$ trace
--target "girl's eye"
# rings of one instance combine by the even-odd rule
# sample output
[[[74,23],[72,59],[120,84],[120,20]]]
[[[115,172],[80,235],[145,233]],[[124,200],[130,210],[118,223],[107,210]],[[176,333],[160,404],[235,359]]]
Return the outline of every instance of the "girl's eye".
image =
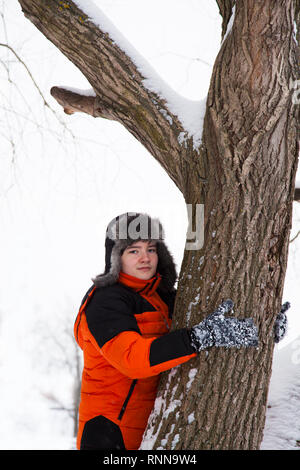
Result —
[[[127,251],[129,252],[127,253],[132,254],[139,254],[139,250],[137,249],[132,249]],[[157,252],[156,247],[152,247],[154,248],[148,248],[148,253],[155,253]]]

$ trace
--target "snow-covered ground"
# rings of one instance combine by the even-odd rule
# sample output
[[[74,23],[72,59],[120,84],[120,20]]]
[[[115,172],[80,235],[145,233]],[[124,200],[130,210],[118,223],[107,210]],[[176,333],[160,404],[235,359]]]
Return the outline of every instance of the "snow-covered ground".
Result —
[[[75,88],[86,89],[89,85],[79,72],[24,17],[16,0],[0,1],[0,10],[5,12],[5,28],[0,29],[0,43],[10,42],[27,65],[56,114],[43,110],[40,96],[34,88],[24,67],[9,50],[0,47],[0,58],[9,63],[9,72],[1,67],[0,200],[0,374],[0,449],[74,449],[73,421],[62,407],[70,404],[75,365],[67,362],[67,357],[75,357],[70,337],[78,306],[94,275],[102,271],[104,260],[104,232],[107,222],[118,214],[129,210],[146,212],[161,219],[165,227],[169,245],[179,267],[181,262],[186,230],[186,209],[181,195],[156,162],[119,124],[78,115],[66,118],[49,93],[51,86],[64,84]],[[216,2],[203,0],[152,0],[151,4],[140,0],[95,0],[95,4],[102,9],[112,22],[135,47],[137,61],[143,56],[167,84],[160,91],[175,90],[169,97],[175,107],[181,102],[186,104],[191,100],[198,103],[205,99],[213,63],[220,44],[220,22]],[[300,235],[290,246],[289,263],[283,300],[291,302],[288,336],[275,350],[263,449],[298,449],[300,438],[300,294],[299,290],[300,268]],[[300,204],[294,203],[293,238],[300,228]],[[184,109],[181,117],[196,136],[202,126],[193,128]],[[148,82],[149,86],[157,86],[158,80]],[[68,129],[58,122],[64,119]],[[143,171],[139,170],[143,160]]]

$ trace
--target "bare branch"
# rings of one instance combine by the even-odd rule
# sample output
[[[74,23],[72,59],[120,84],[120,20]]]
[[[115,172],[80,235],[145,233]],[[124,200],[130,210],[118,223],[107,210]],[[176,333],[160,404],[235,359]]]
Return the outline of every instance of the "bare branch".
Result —
[[[32,81],[34,85],[41,97],[44,103],[44,105],[50,108],[50,106],[48,102],[46,100],[43,94],[33,76],[30,70],[26,64],[17,53],[14,49],[14,48],[9,45],[10,44],[0,43],[0,47],[4,47],[10,50],[15,56],[19,62],[23,65]]]
[[[25,62],[15,50],[13,47],[8,44],[4,43],[0,43],[0,47],[4,47],[8,49],[16,58],[20,64],[24,67],[34,86],[38,93],[42,99],[44,106],[48,108],[54,115],[59,122],[64,127],[68,130],[66,124],[62,121],[60,117],[57,113],[51,106],[46,99],[44,95],[34,77],[29,68]]]

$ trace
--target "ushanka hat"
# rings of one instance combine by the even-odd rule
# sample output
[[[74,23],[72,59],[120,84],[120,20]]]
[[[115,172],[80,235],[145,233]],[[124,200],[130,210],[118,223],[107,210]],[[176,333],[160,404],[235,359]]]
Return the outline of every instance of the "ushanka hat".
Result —
[[[128,212],[118,216],[111,221],[108,226],[106,231],[105,248],[105,269],[104,273],[97,276],[93,279],[95,287],[103,287],[114,284],[118,281],[119,275],[121,268],[121,257],[125,249],[137,241],[151,241],[156,242],[158,261],[157,271],[161,276],[160,289],[167,291],[172,291],[177,277],[175,264],[172,256],[164,242],[164,231],[162,225],[158,219],[152,218],[146,214]]]

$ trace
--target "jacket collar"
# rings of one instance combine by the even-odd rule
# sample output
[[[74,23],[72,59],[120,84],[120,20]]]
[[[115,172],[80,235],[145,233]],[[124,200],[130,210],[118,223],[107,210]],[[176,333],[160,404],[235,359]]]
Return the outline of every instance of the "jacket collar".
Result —
[[[121,271],[119,275],[119,282],[129,287],[137,293],[147,295],[151,295],[155,292],[159,285],[161,281],[161,277],[158,272],[155,276],[148,280],[142,280],[124,273]]]

